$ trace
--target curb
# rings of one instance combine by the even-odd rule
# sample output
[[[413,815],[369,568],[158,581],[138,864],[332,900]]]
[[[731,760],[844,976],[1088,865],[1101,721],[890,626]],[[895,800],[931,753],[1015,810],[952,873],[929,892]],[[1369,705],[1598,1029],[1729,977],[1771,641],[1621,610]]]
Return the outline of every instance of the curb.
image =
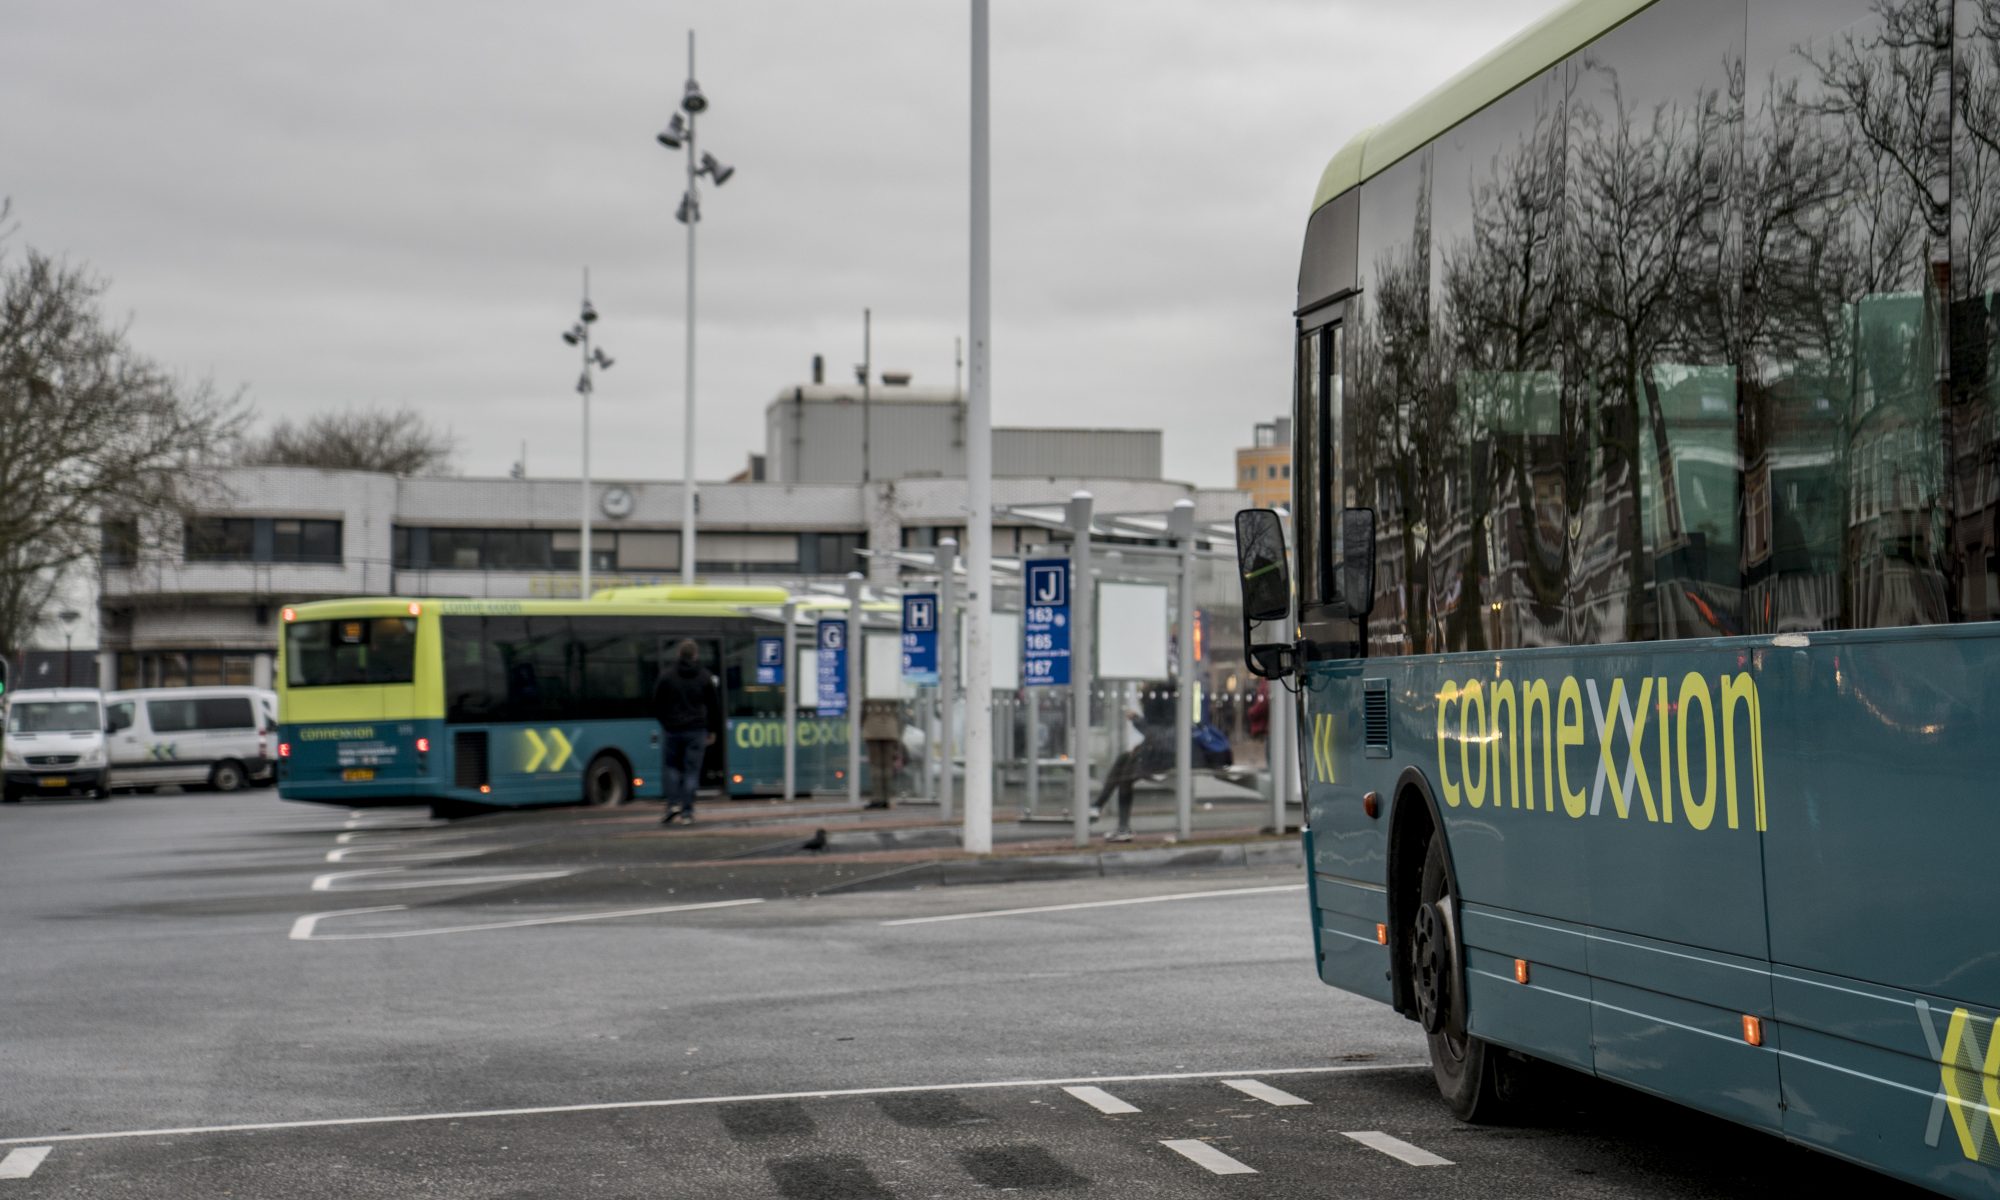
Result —
[[[928,885],[943,886],[1137,875],[1158,870],[1232,868],[1271,866],[1303,866],[1303,844],[1297,837],[1262,841],[1039,855],[998,856],[913,863],[865,877],[842,881],[817,889],[816,894]]]

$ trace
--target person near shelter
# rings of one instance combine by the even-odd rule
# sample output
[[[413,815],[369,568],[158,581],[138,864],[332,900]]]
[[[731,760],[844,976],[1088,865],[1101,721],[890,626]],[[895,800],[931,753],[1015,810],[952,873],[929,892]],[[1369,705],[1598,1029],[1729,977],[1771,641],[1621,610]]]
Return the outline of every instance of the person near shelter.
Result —
[[[1136,783],[1140,778],[1170,769],[1174,766],[1175,688],[1169,686],[1148,692],[1142,703],[1143,712],[1127,712],[1127,718],[1140,736],[1140,742],[1116,757],[1093,805],[1093,817],[1101,811],[1115,790],[1118,802],[1115,829],[1105,840],[1122,842],[1132,840],[1131,815]]]
[[[869,701],[863,707],[861,731],[867,753],[871,795],[867,808],[889,808],[892,784],[896,771],[897,755],[901,748],[903,727],[899,703],[892,701]]]
[[[674,661],[663,671],[654,691],[655,713],[663,731],[663,757],[666,812],[661,824],[693,823],[695,798],[708,746],[715,744],[723,725],[719,683],[700,663],[700,647],[692,640],[682,640],[676,649]]]

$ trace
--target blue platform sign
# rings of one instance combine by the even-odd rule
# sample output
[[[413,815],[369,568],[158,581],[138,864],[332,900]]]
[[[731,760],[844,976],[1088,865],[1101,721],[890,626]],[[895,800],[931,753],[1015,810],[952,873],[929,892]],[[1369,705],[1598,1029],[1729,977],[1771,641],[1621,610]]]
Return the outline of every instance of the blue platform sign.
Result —
[[[902,602],[902,675],[907,682],[924,685],[936,685],[939,681],[938,648],[939,628],[937,595],[925,593],[904,595]]]
[[[758,686],[780,686],[784,684],[785,667],[783,659],[783,638],[770,637],[757,639],[757,656],[755,681]]]
[[[1023,656],[1022,682],[1026,686],[1067,686],[1070,682],[1070,565],[1066,559],[1029,560],[1024,565]]]
[[[846,653],[846,620],[842,618],[823,618],[817,624],[817,711],[820,716],[839,716],[847,713],[848,689]]]

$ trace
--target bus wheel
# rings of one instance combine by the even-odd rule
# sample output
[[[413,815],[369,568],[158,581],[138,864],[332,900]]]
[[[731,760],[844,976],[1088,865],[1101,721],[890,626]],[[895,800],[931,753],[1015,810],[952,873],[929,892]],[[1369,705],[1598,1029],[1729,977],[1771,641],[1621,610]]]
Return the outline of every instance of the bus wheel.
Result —
[[[1459,1119],[1482,1124],[1503,1119],[1516,1089],[1501,1077],[1510,1067],[1504,1051],[1466,1033],[1468,1006],[1463,994],[1462,945],[1459,936],[1455,897],[1451,895],[1439,838],[1433,837],[1427,850],[1420,888],[1419,904],[1411,922],[1409,967],[1420,1021],[1427,1035],[1434,1077],[1441,1094]]]
[[[593,806],[606,807],[628,804],[632,798],[630,772],[618,755],[602,753],[591,760],[584,774],[584,804]]]

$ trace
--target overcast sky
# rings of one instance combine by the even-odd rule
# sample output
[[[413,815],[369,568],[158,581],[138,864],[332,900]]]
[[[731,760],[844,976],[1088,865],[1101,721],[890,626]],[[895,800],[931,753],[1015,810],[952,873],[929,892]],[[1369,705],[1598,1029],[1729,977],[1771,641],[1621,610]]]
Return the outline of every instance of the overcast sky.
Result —
[[[575,353],[560,342],[590,266],[600,341],[617,360],[593,403],[594,475],[674,479],[680,472],[687,241],[674,217],[685,161],[651,140],[681,97],[688,29],[698,30],[702,145],[740,172],[705,201],[699,236],[698,475],[723,479],[762,447],[762,407],[824,352],[834,379],[860,361],[862,307],[874,308],[876,365],[948,387],[967,306],[969,4],[963,0],[695,0],[681,3],[365,2],[11,0],[0,36],[0,192],[14,201],[15,239],[86,264],[112,282],[107,302],[141,349],[175,370],[245,391],[265,420],[351,405],[410,405],[457,435],[464,474],[503,475],[526,443],[531,474],[575,475],[579,450]],[[1352,133],[1402,107],[1554,5],[1554,0],[998,0],[992,6],[995,423],[1163,427],[1168,475],[1216,487],[1230,482],[1233,448],[1289,403],[1289,328],[1304,221],[1322,165]]]

